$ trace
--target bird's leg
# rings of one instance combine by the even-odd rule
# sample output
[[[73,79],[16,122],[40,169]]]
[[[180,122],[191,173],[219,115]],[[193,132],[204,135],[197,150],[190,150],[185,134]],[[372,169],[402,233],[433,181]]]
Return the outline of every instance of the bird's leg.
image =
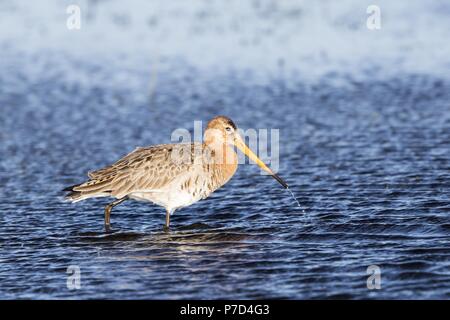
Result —
[[[171,212],[172,211],[168,210],[166,212],[166,220],[164,228],[165,231],[169,231],[170,220],[170,216]]]
[[[104,220],[105,226],[105,230],[106,232],[110,232],[111,231],[110,224],[110,214],[113,208],[114,207],[119,204],[128,199],[128,198],[126,195],[125,197],[118,199],[112,202],[105,207],[105,216]]]

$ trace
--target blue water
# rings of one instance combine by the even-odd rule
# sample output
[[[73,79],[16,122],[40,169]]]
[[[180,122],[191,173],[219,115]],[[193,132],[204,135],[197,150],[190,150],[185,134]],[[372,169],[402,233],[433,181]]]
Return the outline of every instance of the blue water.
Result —
[[[167,59],[154,84],[151,66],[102,57],[93,55],[88,59],[57,50],[40,48],[31,53],[22,51],[10,45],[3,45],[0,64],[0,298],[65,299],[82,298],[134,299],[237,299],[270,298],[300,299],[339,298],[413,299],[450,298],[450,105],[450,80],[430,72],[401,72],[389,76],[369,69],[361,73],[329,72],[310,82],[303,74],[289,73],[281,66],[263,76],[251,70],[231,68],[218,71],[213,68],[199,68],[183,59]],[[110,164],[136,147],[168,142],[173,129],[181,128],[193,129],[195,119],[206,121],[217,114],[227,114],[242,128],[280,128],[280,175],[286,180],[301,206],[271,178],[260,174],[254,165],[242,165],[232,180],[206,200],[176,212],[172,218],[170,232],[163,232],[164,210],[154,205],[129,201],[115,208],[111,217],[114,233],[103,233],[103,209],[109,199],[94,199],[74,204],[64,202],[61,188],[84,181],[88,171]],[[366,268],[375,264],[381,269],[381,290],[368,290]],[[79,266],[81,273],[81,289],[69,290],[66,284],[68,266]]]

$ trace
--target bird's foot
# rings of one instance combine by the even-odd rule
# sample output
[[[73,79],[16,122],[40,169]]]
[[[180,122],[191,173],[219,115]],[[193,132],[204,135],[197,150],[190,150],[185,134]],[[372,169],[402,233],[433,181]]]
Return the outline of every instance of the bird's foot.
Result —
[[[112,233],[111,225],[109,224],[105,224],[105,233]]]
[[[170,228],[166,225],[163,226],[163,231],[165,232],[169,232],[170,230]]]

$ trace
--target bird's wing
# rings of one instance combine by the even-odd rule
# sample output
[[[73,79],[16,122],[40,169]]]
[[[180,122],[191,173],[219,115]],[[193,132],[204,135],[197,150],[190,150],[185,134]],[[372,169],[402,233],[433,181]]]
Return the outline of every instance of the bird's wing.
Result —
[[[131,160],[135,159],[139,159],[147,154],[151,154],[154,148],[158,148],[164,145],[156,145],[158,146],[142,147],[138,147],[134,150],[120,159],[114,163],[110,165],[100,169],[88,172],[89,178],[94,179],[101,177],[127,166]]]
[[[202,144],[165,144],[142,148],[138,148],[113,164],[104,168],[89,173],[90,180],[74,188],[75,191],[98,193],[109,193],[115,197],[120,198],[132,192],[154,191],[158,191],[179,176],[192,170],[195,164],[193,160],[197,157],[198,149],[194,147]]]

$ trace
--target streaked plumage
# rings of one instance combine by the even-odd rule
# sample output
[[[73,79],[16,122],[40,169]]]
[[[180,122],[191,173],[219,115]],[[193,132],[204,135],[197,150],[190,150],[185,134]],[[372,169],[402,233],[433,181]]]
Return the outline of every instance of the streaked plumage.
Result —
[[[90,180],[78,185],[72,186],[65,189],[70,192],[67,197],[70,201],[75,202],[94,197],[105,197],[109,196],[119,199],[107,206],[105,213],[105,227],[109,231],[109,214],[113,206],[122,202],[126,199],[149,201],[166,208],[166,225],[168,229],[170,216],[176,209],[188,206],[206,197],[229,181],[236,171],[238,163],[236,154],[232,146],[236,145],[260,165],[263,169],[267,170],[281,183],[285,183],[268,169],[243,143],[238,134],[234,123],[227,117],[219,116],[209,122],[205,135],[205,142],[201,143],[177,144],[165,144],[138,148],[113,164],[104,168],[88,173]]]

